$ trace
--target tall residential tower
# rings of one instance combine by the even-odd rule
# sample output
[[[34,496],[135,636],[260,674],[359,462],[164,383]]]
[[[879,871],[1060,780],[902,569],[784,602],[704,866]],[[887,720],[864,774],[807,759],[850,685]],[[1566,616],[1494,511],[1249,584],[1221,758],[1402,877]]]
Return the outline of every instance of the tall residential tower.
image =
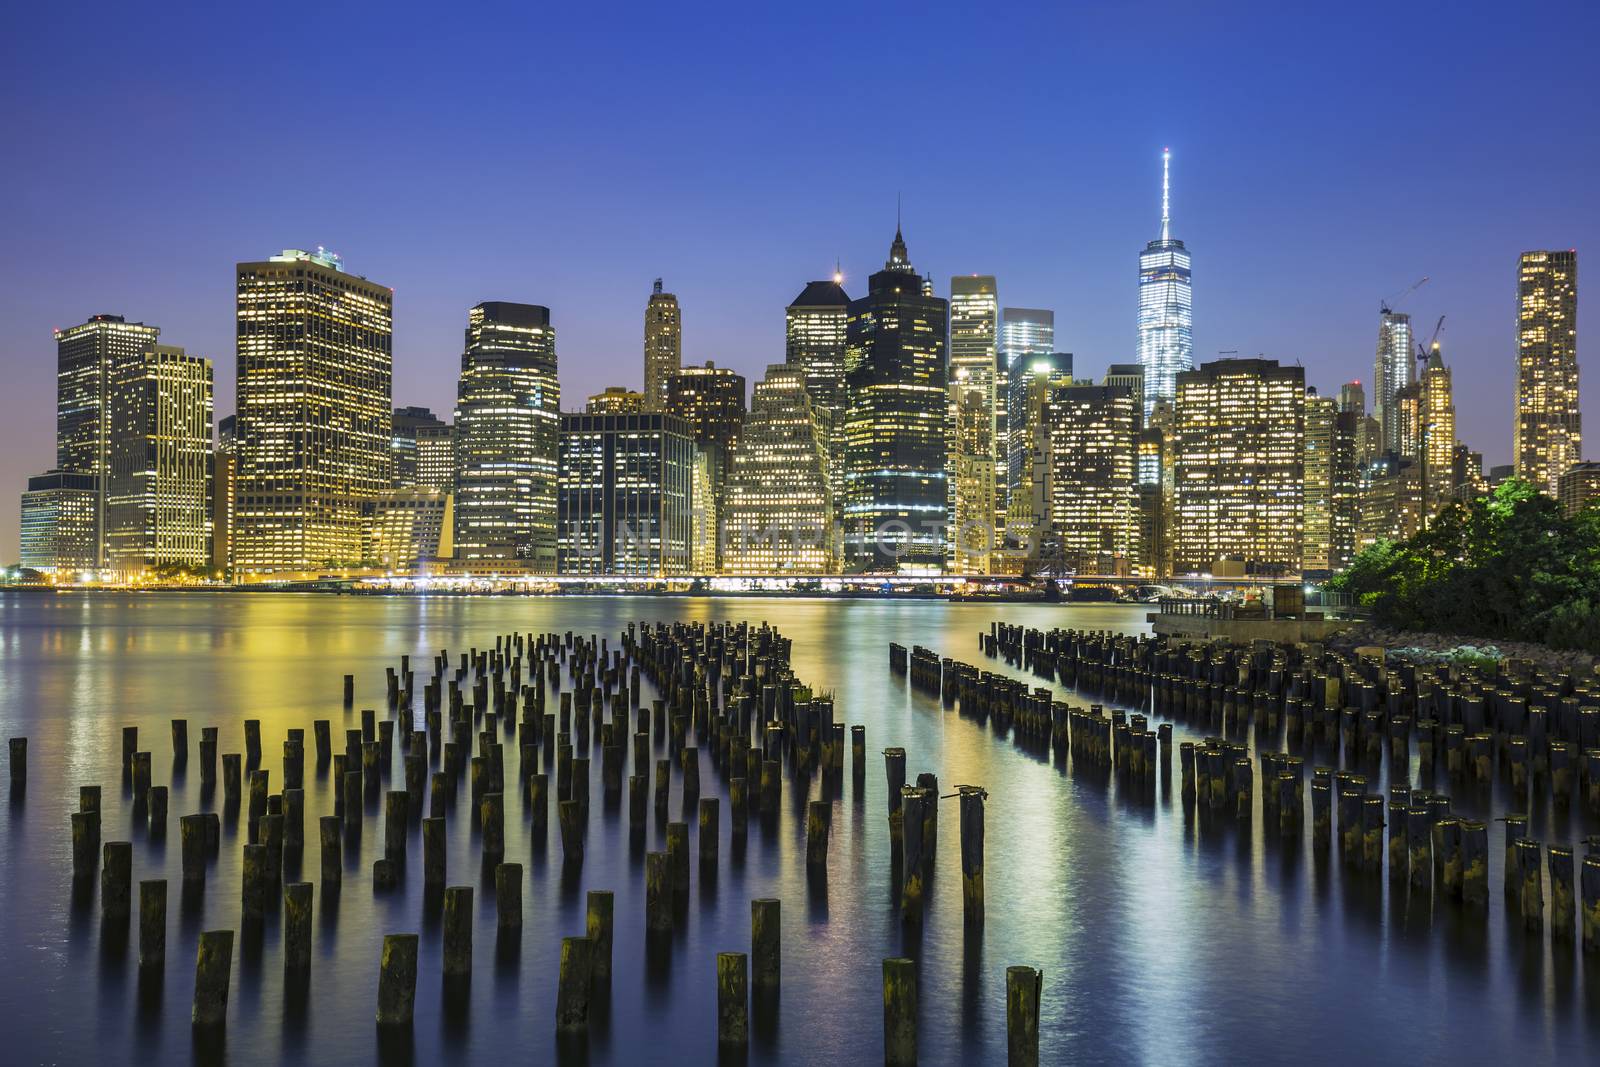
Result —
[[[663,279],[656,278],[645,312],[644,339],[644,400],[646,412],[663,410],[667,378],[681,368],[682,329],[680,308],[675,294],[663,292]]]
[[[1148,243],[1139,260],[1139,290],[1138,359],[1145,369],[1144,413],[1147,419],[1157,403],[1173,403],[1177,375],[1193,368],[1191,280],[1191,257],[1183,242],[1172,238],[1170,220],[1170,149],[1163,149],[1162,219],[1159,238]]]
[[[1562,473],[1582,459],[1578,369],[1576,345],[1577,269],[1576,251],[1529,251],[1521,254],[1518,285],[1518,374],[1514,455],[1517,474],[1535,484],[1543,492],[1557,496]]]

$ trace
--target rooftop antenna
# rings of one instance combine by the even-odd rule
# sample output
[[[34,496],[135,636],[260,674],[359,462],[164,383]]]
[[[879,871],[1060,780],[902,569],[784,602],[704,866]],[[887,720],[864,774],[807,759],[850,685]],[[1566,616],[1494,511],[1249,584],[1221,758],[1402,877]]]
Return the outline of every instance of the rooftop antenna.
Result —
[[[1170,239],[1170,147],[1164,147],[1163,152],[1162,218],[1161,223],[1161,240],[1165,242]]]
[[[654,280],[653,287],[653,292],[658,295],[663,292],[663,279],[659,277]]]

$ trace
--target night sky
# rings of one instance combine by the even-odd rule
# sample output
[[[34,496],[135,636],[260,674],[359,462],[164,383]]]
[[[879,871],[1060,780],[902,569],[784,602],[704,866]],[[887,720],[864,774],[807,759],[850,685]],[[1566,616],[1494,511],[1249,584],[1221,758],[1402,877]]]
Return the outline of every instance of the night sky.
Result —
[[[1054,308],[1058,341],[1084,376],[1134,357],[1137,253],[1159,228],[1159,150],[1173,147],[1174,233],[1193,250],[1196,359],[1229,350],[1300,362],[1323,392],[1350,378],[1370,380],[1379,300],[1431,275],[1404,303],[1425,338],[1442,313],[1462,437],[1495,464],[1509,459],[1513,407],[1515,263],[1524,248],[1580,250],[1580,324],[1588,322],[1600,226],[1594,175],[1600,171],[1600,17],[1589,3],[1327,5],[1115,2],[1009,8],[996,4],[509,5],[408,10],[403,3],[10,5],[0,35],[3,256],[0,275],[0,561],[16,560],[17,493],[54,460],[55,329],[104,311],[161,326],[163,340],[216,360],[218,417],[233,411],[233,264],[320,243],[344,256],[347,269],[395,288],[395,402],[450,411],[467,308],[489,298],[551,306],[566,408],[609,383],[640,386],[643,306],[657,275],[683,302],[685,361],[734,366],[753,380],[783,355],[783,306],[840,260],[852,296],[885,258],[900,194],[911,261],[947,295],[951,273],[995,273],[1002,304]]]

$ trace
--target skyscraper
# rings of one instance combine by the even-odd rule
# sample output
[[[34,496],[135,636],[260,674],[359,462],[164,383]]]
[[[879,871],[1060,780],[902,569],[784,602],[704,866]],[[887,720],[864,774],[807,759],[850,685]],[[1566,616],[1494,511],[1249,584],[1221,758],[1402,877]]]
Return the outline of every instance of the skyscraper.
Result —
[[[849,297],[841,284],[842,276],[836,274],[832,280],[810,282],[785,310],[785,363],[803,370],[814,405],[840,412],[844,405],[844,375]]]
[[[584,411],[590,414],[623,414],[644,412],[643,393],[620,386],[611,386],[605,388],[602,392],[590,395],[586,400]]]
[[[727,477],[722,515],[722,571],[731,574],[836,574],[839,563],[826,441],[803,366],[786,363],[768,366],[766,377],[754,387],[750,410]]]
[[[1514,453],[1517,474],[1550,495],[1558,495],[1560,478],[1567,468],[1582,460],[1576,332],[1577,259],[1575,251],[1530,251],[1522,254],[1519,266],[1518,303],[1518,373]]]
[[[1381,438],[1381,451],[1405,454],[1402,444],[1403,429],[1397,394],[1413,382],[1412,363],[1414,358],[1411,322],[1408,314],[1394,311],[1385,305],[1380,312],[1380,323],[1374,367],[1374,387],[1373,404]]]
[[[1365,416],[1343,408],[1348,385],[1342,388],[1340,401],[1318,395],[1311,387],[1306,390],[1303,491],[1303,568],[1308,574],[1327,575],[1346,569],[1354,556],[1360,481],[1356,455],[1357,421]]]
[[[1443,363],[1439,344],[1435,342],[1421,372],[1419,384],[1419,452],[1423,466],[1424,514],[1430,519],[1454,500],[1456,424],[1451,370]]]
[[[111,370],[111,441],[106,492],[106,565],[127,579],[167,566],[210,569],[212,549],[212,452],[213,372],[211,360],[186,354],[182,348],[157,344],[118,356]]]
[[[1007,504],[1004,545],[1007,557],[1018,565],[1006,565],[1007,572],[1019,570],[1021,564],[1038,555],[1037,537],[1046,530],[1050,515],[1046,492],[1048,456],[1048,427],[1044,411],[1055,390],[1073,384],[1073,358],[1071,353],[1032,353],[1011,366],[1008,378],[1008,419]]]
[[[237,416],[229,415],[218,421],[212,468],[212,569],[226,577],[233,566],[233,534],[237,473]]]
[[[1145,369],[1144,413],[1147,419],[1156,403],[1174,401],[1176,376],[1193,368],[1191,257],[1183,242],[1171,237],[1170,214],[1170,149],[1163,149],[1162,208],[1160,238],[1149,242],[1140,256],[1138,360]]]
[[[1232,572],[1265,576],[1298,574],[1302,567],[1305,388],[1303,368],[1265,359],[1224,359],[1178,375],[1174,419],[1175,512],[1172,527],[1174,570],[1178,574]]]
[[[392,485],[397,488],[414,488],[418,486],[418,438],[422,431],[443,428],[449,426],[427,407],[410,406],[394,409],[392,419],[391,453]]]
[[[454,420],[456,466],[453,549],[460,560],[509,560],[537,573],[554,573],[557,560],[557,490],[559,463],[560,402],[555,334],[548,307],[491,300],[469,311]]]
[[[455,484],[455,437],[454,428],[450,423],[441,423],[437,425],[422,425],[416,429],[416,487],[431,491],[453,493]]]
[[[868,295],[851,302],[848,309],[846,374],[848,406],[843,428],[846,456],[844,490],[844,549],[846,570],[855,573],[932,573],[943,569],[948,500],[945,436],[947,409],[946,346],[948,306],[945,300],[929,294],[909,262],[903,237],[897,228],[884,269],[870,276]]]
[[[1001,316],[995,378],[996,522],[1002,529],[1006,528],[1010,486],[1011,420],[1009,412],[1011,367],[1028,356],[1049,355],[1055,351],[1054,322],[1053,310],[1004,307]]]
[[[87,472],[52,470],[28,479],[27,488],[21,498],[20,531],[20,562],[23,567],[54,575],[63,580],[75,579],[80,573],[93,571],[99,566],[102,543],[100,521],[102,496],[97,475]]]
[[[235,575],[313,569],[359,562],[363,549],[366,507],[390,481],[393,290],[344,271],[340,257],[320,249],[314,252],[287,250],[264,261],[238,263],[236,281],[238,476],[235,513]]]
[[[105,501],[111,445],[111,369],[126,359],[143,354],[158,342],[159,329],[140,323],[127,323],[122,315],[96,314],[84,323],[56,333],[58,365],[57,440],[57,470],[92,474],[95,479],[95,528],[98,541],[92,566],[97,568],[105,563],[104,534],[106,528]],[[81,485],[75,485],[73,492],[81,492]]]
[[[951,504],[953,563],[960,573],[989,573],[989,557],[996,540],[997,411],[996,396],[999,310],[994,276],[972,274],[952,277],[949,311],[950,422],[947,426],[952,497]]]
[[[561,450],[558,522],[560,573],[665,577],[690,574],[694,564],[694,483],[698,452],[686,424],[675,416],[659,413],[561,415]]]
[[[1058,560],[1063,573],[1131,574],[1137,531],[1135,476],[1137,438],[1141,418],[1136,394],[1125,385],[1070,385],[1052,390],[1043,415],[1048,453],[1044,494],[1047,501],[1048,530],[1042,539],[1041,570],[1054,571],[1051,563]]]
[[[647,412],[660,411],[664,403],[667,377],[681,368],[682,329],[680,308],[675,294],[664,292],[662,279],[656,278],[645,312],[644,341],[644,403]]]
[[[703,366],[685,367],[667,377],[663,411],[684,420],[700,453],[699,473],[703,483],[696,495],[697,521],[696,551],[700,553],[696,571],[713,572],[721,565],[717,555],[719,522],[718,511],[722,498],[730,459],[739,441],[746,412],[746,383],[744,377],[726,367],[720,368],[710,361]]]

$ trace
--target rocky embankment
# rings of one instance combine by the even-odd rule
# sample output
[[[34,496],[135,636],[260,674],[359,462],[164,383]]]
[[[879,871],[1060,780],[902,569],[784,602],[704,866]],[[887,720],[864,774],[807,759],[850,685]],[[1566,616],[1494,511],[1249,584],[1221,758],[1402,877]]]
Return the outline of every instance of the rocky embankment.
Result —
[[[1388,650],[1388,658],[1422,662],[1458,661],[1467,663],[1487,660],[1518,659],[1529,661],[1548,671],[1587,675],[1595,673],[1596,655],[1584,651],[1557,649],[1541,645],[1512,641],[1492,641],[1468,636],[1396,630],[1369,623],[1364,623],[1340,632],[1329,640],[1329,646],[1347,652],[1363,646],[1381,646]]]

